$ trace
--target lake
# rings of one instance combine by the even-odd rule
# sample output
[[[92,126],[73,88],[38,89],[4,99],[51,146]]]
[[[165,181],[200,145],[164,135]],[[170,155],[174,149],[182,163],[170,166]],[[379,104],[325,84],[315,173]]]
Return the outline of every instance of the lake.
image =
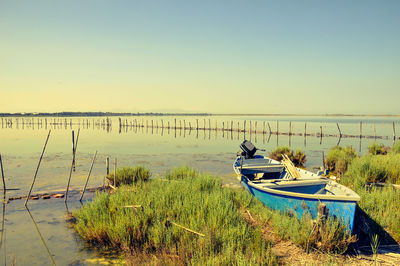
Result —
[[[51,128],[51,133],[33,190],[33,194],[40,193],[62,191],[66,189],[72,161],[72,129],[76,137],[79,128],[79,137],[76,156],[76,171],[71,174],[71,194],[67,205],[63,204],[65,199],[29,200],[30,213],[24,208],[24,200],[14,200],[2,205],[2,223],[0,255],[0,261],[9,264],[52,265],[50,253],[56,264],[65,265],[97,264],[113,258],[90,248],[77,237],[66,221],[69,212],[79,207],[79,192],[83,189],[95,150],[98,154],[90,178],[88,187],[98,187],[103,185],[106,169],[105,165],[106,157],[110,157],[110,168],[113,169],[116,159],[117,167],[139,165],[143,165],[151,169],[153,179],[161,176],[168,170],[178,166],[190,166],[196,169],[220,176],[224,184],[238,184],[231,165],[243,139],[249,139],[259,148],[266,149],[267,153],[279,146],[285,145],[305,152],[307,157],[306,167],[314,171],[322,165],[322,158],[334,145],[351,146],[360,154],[364,154],[375,138],[338,138],[337,122],[343,135],[360,135],[360,120],[363,135],[382,136],[377,142],[389,146],[393,146],[393,121],[395,133],[399,132],[400,117],[368,116],[355,117],[295,116],[138,116],[120,117],[123,125],[120,130],[118,117],[110,117],[111,127],[107,127],[105,117],[21,118],[4,118],[0,130],[0,152],[2,157],[7,188],[16,189],[7,191],[7,198],[27,195],[31,184],[46,137]],[[254,134],[227,130],[213,130],[216,128],[243,128],[245,120],[247,131],[251,125],[254,132],[257,121],[257,131],[265,133]],[[276,131],[279,122],[279,132],[304,133],[306,123],[306,132],[314,136],[284,135],[269,134],[268,123],[272,131]],[[84,200],[90,200],[95,194],[88,191]],[[322,131],[324,135],[337,135],[330,137],[317,135]],[[182,130],[183,124],[187,129],[190,123],[191,129]],[[8,119],[12,119],[13,123],[8,123]],[[178,127],[175,131],[175,120]],[[137,123],[144,127],[136,127]],[[164,128],[159,128],[163,124]]]

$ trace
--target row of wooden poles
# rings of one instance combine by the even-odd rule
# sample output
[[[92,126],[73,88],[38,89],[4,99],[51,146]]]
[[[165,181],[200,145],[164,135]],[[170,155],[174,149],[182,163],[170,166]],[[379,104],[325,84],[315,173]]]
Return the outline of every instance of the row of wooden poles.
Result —
[[[276,126],[274,131],[272,128],[270,122],[263,121],[260,129],[258,125],[258,121],[248,121],[244,120],[242,124],[238,121],[234,123],[234,121],[224,121],[219,126],[217,121],[215,121],[215,127],[211,125],[211,119],[203,119],[203,125],[199,125],[199,119],[196,119],[196,124],[192,125],[190,121],[188,122],[184,119],[177,120],[176,117],[173,122],[161,120],[128,119],[119,117],[119,133],[123,128],[134,127],[158,129],[158,128],[171,130],[206,130],[225,131],[261,134],[299,136],[335,137],[352,138],[356,137],[363,138],[388,138],[388,136],[378,136],[376,133],[376,126],[374,123],[374,135],[363,135],[363,124],[360,120],[360,134],[343,134],[338,123],[336,123],[338,134],[331,134],[323,133],[322,125],[319,132],[307,132],[307,122],[304,123],[304,132],[293,132],[292,127],[292,121],[289,121],[289,131],[280,131],[280,122],[276,120]],[[112,127],[112,119],[107,117],[102,119],[77,119],[78,123],[72,119],[60,118],[36,118],[32,117],[26,118],[3,118],[2,116],[1,121],[2,128],[12,128],[14,125],[23,127],[25,126],[34,128],[36,126],[41,128],[45,127],[47,130],[47,125],[53,126],[66,127],[64,128],[75,126],[86,128],[94,127],[106,129],[109,132]],[[396,139],[396,134],[395,123],[393,120],[393,139]]]
[[[13,126],[24,129],[25,127],[34,129],[37,128],[43,128],[47,129],[48,126],[55,128],[57,127],[60,128],[64,127],[66,130],[69,126],[72,130],[72,126],[76,126],[86,128],[90,128],[90,127],[99,129],[101,128],[105,129],[110,130],[112,126],[112,119],[107,117],[108,118],[97,119],[93,118],[93,119],[82,119],[50,118],[37,118],[33,117],[25,118],[8,118],[1,117],[1,128],[13,128]]]
[[[46,250],[53,265],[56,265],[55,261],[52,254],[43,237],[27,205],[31,195],[35,182],[37,178],[39,169],[44,155],[51,132],[51,130],[49,130],[42,150],[30,188],[24,204],[29,215],[33,222],[43,244]],[[80,130],[78,128],[78,132],[75,140],[75,137],[74,131],[72,131],[72,161],[65,196],[65,202],[67,207],[68,197],[72,172],[75,171],[76,158],[76,154],[78,143]],[[2,224],[0,242],[0,249],[3,243],[4,227],[5,214],[6,194],[6,190],[18,190],[11,188],[7,188],[6,183],[3,165],[3,161],[0,153],[0,166],[3,188],[3,209]],[[81,195],[80,200],[82,203],[82,199],[87,188],[88,183],[93,167],[97,154],[97,150],[94,154],[87,178]],[[109,185],[111,188],[116,189],[116,184],[117,173],[116,169],[117,165],[117,161],[115,158],[114,163],[114,186]],[[109,166],[110,158],[106,156],[106,175],[109,175]],[[105,186],[105,176],[103,182],[103,190]]]
[[[259,134],[299,136],[335,137],[344,138],[377,138],[382,139],[386,136],[378,136],[376,133],[376,126],[374,123],[374,135],[363,135],[362,126],[362,121],[360,121],[360,135],[348,134],[343,134],[338,123],[336,123],[338,134],[329,134],[323,133],[323,127],[320,125],[320,131],[313,133],[307,132],[307,122],[304,123],[304,133],[293,132],[292,127],[292,122],[289,120],[289,131],[287,132],[280,131],[279,126],[279,121],[276,121],[276,130],[273,131],[269,122],[263,121],[261,129],[258,126],[258,121],[253,122],[244,120],[241,127],[239,120],[236,125],[232,120],[230,121],[222,122],[222,126],[220,128],[217,121],[215,121],[215,127],[211,127],[211,119],[208,119],[208,124],[205,118],[203,121],[203,126],[199,125],[199,119],[196,119],[196,124],[192,126],[191,122],[186,122],[186,120],[180,120],[174,119],[173,124],[168,121],[164,122],[161,118],[160,125],[158,120],[141,120],[135,119],[131,120],[119,118],[119,132],[121,132],[123,128],[133,127],[138,128],[143,128],[177,130],[192,130],[233,132],[237,132]],[[395,121],[393,123],[393,139],[396,139]]]
[[[72,172],[75,171],[76,159],[76,153],[78,145],[79,135],[80,131],[78,128],[78,132],[76,138],[75,137],[74,131],[72,131],[72,161],[69,173],[68,181],[65,194],[65,202],[67,202],[71,180]],[[25,206],[27,206],[29,200],[36,180],[37,178],[39,169],[44,155],[51,132],[51,130],[49,130],[43,147],[30,188],[25,201]],[[88,183],[97,155],[97,151],[95,151],[85,184],[81,195],[80,200],[81,202],[87,187]],[[6,187],[5,177],[3,167],[3,161],[0,153],[0,167],[2,179],[4,195],[4,201],[6,197],[6,190],[17,190],[15,189],[11,189]],[[116,183],[117,173],[116,169],[117,167],[117,158],[114,161],[114,179],[113,185],[109,186],[115,190],[117,182]],[[106,177],[110,172],[110,157],[106,156]],[[103,190],[105,186],[105,176],[103,182]]]

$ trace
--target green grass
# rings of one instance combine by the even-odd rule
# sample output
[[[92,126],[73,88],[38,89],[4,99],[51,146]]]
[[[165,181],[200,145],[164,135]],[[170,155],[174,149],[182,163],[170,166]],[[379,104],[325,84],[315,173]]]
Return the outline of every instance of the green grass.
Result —
[[[360,195],[361,199],[359,204],[360,208],[364,211],[374,220],[381,226],[390,233],[395,240],[400,243],[400,191],[398,188],[397,190],[390,187],[380,188],[374,187],[369,190],[365,189],[360,189],[356,192]]]
[[[392,184],[400,183],[400,154],[390,152],[388,155],[368,155],[357,158],[351,163],[346,173],[343,177],[342,183],[349,186],[357,189],[364,187],[369,182],[375,182],[394,183]]]
[[[269,157],[275,160],[281,161],[283,157],[282,154],[283,154],[287,155],[290,160],[292,161],[295,166],[299,167],[303,167],[306,162],[306,155],[301,150],[297,150],[295,151],[290,148],[287,146],[281,146],[272,151],[269,155]]]
[[[400,154],[400,142],[397,142],[391,149],[390,153],[395,154]]]
[[[325,164],[329,171],[335,174],[339,177],[343,176],[352,160],[358,157],[357,153],[355,151],[352,147],[348,147],[344,148],[339,146],[336,146],[329,150],[329,151],[325,159]]]
[[[233,190],[222,188],[220,179],[208,175],[196,173],[193,169],[180,169],[170,172],[164,180],[156,179],[145,182],[137,182],[133,185],[120,187],[114,194],[98,193],[93,201],[74,213],[78,221],[74,226],[79,235],[89,242],[107,247],[111,249],[117,248],[129,253],[156,254],[163,262],[168,263],[168,258],[175,255],[173,264],[248,264],[252,265],[267,264],[276,264],[276,259],[271,250],[269,242],[263,239],[260,227],[253,227],[244,220],[240,210],[240,204]],[[175,223],[205,235],[205,237],[189,232],[173,224]],[[141,205],[143,208],[123,208],[128,205]]]
[[[111,249],[124,250],[128,258],[141,258],[145,257],[152,258],[151,254],[155,255],[161,260],[161,264],[251,264],[276,264],[277,260],[271,249],[271,244],[262,234],[262,226],[271,226],[282,239],[288,239],[307,250],[316,249],[329,252],[342,253],[353,239],[345,228],[330,220],[316,230],[309,216],[300,220],[290,215],[269,209],[243,189],[222,188],[220,178],[200,173],[190,168],[178,168],[167,173],[165,179],[156,179],[121,186],[115,193],[97,193],[96,198],[73,214],[77,219],[74,228],[81,237],[90,243]],[[189,232],[173,224],[175,223],[205,235],[205,237]],[[257,223],[250,223],[245,217],[248,210]],[[141,205],[137,208],[125,208],[125,206]]]
[[[361,198],[359,204],[360,208],[385,229],[389,232],[396,241],[400,242],[400,189],[395,189],[390,186],[384,187],[370,187],[368,182],[400,183],[400,154],[392,151],[385,155],[368,155],[357,158],[351,163],[348,170],[341,180],[341,183],[351,188],[359,194]]]
[[[142,166],[138,166],[134,167],[127,167],[119,168],[115,171],[117,171],[116,180],[116,186],[119,186],[125,184],[132,184],[137,182],[146,181],[150,178],[151,175],[150,170]],[[106,177],[109,181],[111,184],[115,186],[114,181],[114,171],[113,171]]]

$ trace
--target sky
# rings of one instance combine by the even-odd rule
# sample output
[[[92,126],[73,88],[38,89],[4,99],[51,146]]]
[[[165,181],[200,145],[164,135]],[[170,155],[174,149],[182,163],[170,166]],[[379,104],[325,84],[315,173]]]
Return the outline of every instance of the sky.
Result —
[[[291,114],[400,114],[400,0],[373,1],[365,0],[344,1],[306,0],[258,1],[212,0],[193,1],[75,0],[61,1],[47,0],[0,0],[0,112],[110,111],[115,112],[181,112]]]

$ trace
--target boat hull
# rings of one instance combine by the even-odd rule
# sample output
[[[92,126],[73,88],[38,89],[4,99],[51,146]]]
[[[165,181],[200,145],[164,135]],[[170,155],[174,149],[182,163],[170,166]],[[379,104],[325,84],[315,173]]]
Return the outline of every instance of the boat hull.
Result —
[[[320,199],[306,198],[284,195],[279,194],[279,190],[275,193],[271,192],[267,192],[249,184],[248,179],[242,175],[241,180],[242,185],[254,196],[261,201],[264,205],[273,209],[294,214],[300,219],[305,213],[310,213],[313,219],[316,219],[318,214],[318,205],[322,203],[326,204],[329,216],[338,218],[341,222],[346,225],[351,232],[353,232],[356,207],[358,201],[352,201]]]

